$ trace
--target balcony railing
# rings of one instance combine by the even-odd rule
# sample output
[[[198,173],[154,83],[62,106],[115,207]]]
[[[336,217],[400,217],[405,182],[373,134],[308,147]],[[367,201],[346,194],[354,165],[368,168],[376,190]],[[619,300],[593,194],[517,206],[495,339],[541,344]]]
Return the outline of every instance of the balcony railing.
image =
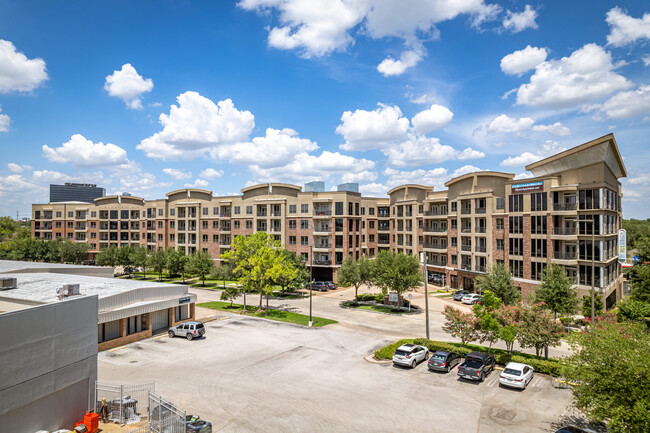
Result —
[[[379,244],[377,245],[389,245],[391,241],[383,239],[378,239],[377,243]]]
[[[486,246],[477,246],[476,248],[476,252],[478,252],[485,253],[486,251]]]
[[[556,211],[573,211],[577,209],[577,203],[553,203],[553,210]]]
[[[447,264],[447,262],[432,260],[427,260],[427,264],[429,265],[436,266],[446,266]]]
[[[475,269],[476,272],[484,272],[486,271],[486,267],[484,266],[476,266]]]
[[[461,229],[461,233],[471,233],[471,227],[462,227]]]
[[[555,251],[554,254],[554,258],[558,260],[576,260],[577,255],[575,251],[573,252],[569,252]]]
[[[471,249],[471,245],[461,245],[461,251],[466,251],[471,252],[472,248]]]
[[[424,243],[424,248],[433,249],[447,249],[447,244],[435,243]]]
[[[320,226],[322,227],[315,226],[314,228],[314,232],[323,233],[331,233],[331,229],[330,227],[326,227]]]
[[[313,248],[330,249],[332,249],[331,248],[333,244],[330,242],[322,242],[320,243],[315,243],[313,247]]]
[[[476,233],[486,233],[486,227],[477,227],[476,229]]]
[[[332,263],[332,261],[331,260],[327,260],[317,259],[318,260],[314,260],[313,263],[315,265],[331,265]]]
[[[331,209],[314,209],[314,213],[313,211],[314,216],[331,216],[332,214],[332,213]]]
[[[472,270],[471,265],[472,264],[461,264],[461,269],[464,270],[470,271]]]
[[[445,209],[444,211],[440,210],[431,210],[426,212],[425,211],[425,216],[445,216],[447,215],[447,211]]]
[[[475,213],[478,214],[485,214],[486,212],[486,207],[477,207]]]
[[[557,235],[576,235],[576,228],[574,227],[555,227],[554,230],[554,234]]]
[[[471,208],[461,208],[461,214],[471,214]]]

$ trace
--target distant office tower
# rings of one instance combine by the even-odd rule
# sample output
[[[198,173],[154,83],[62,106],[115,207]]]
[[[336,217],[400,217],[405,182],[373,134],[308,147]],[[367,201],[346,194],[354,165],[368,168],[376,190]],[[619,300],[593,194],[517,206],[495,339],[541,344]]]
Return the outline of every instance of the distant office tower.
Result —
[[[358,183],[346,182],[348,183],[339,184],[337,187],[337,191],[359,192],[359,185]]]
[[[323,181],[311,181],[313,182],[306,183],[304,186],[304,192],[324,192],[325,190],[325,185]]]
[[[93,184],[66,183],[63,185],[58,185],[50,184],[50,202],[66,202],[70,201],[87,202],[92,203],[97,198],[105,196],[105,189],[97,187],[97,185]]]

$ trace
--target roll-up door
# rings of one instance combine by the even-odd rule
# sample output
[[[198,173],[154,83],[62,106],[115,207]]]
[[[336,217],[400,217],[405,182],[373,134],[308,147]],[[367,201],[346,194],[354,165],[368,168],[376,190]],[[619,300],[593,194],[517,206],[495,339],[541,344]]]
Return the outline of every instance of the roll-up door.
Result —
[[[154,331],[163,328],[168,328],[169,326],[168,309],[164,309],[152,313],[152,328]]]

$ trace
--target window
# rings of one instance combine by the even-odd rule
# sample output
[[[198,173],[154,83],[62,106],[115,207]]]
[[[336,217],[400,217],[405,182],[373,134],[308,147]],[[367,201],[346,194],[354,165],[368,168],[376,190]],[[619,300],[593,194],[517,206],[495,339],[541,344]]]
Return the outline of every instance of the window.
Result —
[[[171,229],[175,228],[175,223],[174,221],[170,221],[170,223],[169,224]]]
[[[351,203],[348,203],[348,215],[353,215],[353,203],[349,202]]]
[[[162,208],[158,210],[158,216],[163,216],[163,210]]]
[[[301,213],[308,213],[309,209],[308,211],[309,205],[307,204],[301,204]]]
[[[502,239],[496,239],[496,249],[502,251],[504,250],[504,240]]]
[[[531,239],[531,257],[547,258],[547,244],[546,239]]]
[[[234,222],[233,220],[233,224],[235,229],[239,229],[240,227],[240,222],[239,220],[235,220]]]
[[[451,258],[451,262],[453,265],[457,265],[457,257],[456,255],[452,255]]]
[[[509,212],[522,212],[524,211],[523,200],[523,194],[515,194],[509,196]]]
[[[308,262],[309,260],[309,258],[308,253],[304,252],[302,253],[301,254],[303,261]]]
[[[120,213],[120,219],[129,219],[129,211],[127,210],[121,210]]]
[[[370,234],[368,237],[368,240],[370,243],[375,242],[375,236],[374,234]]]
[[[579,190],[579,209],[600,209],[600,201],[601,189],[590,189],[586,190]]]
[[[291,214],[295,214],[296,212],[297,207],[294,203],[293,205],[289,205],[289,213]]]
[[[451,222],[451,229],[457,229],[457,221],[456,219],[452,219]]]
[[[234,213],[235,215],[239,215],[241,212],[241,207],[239,206],[234,206]]]
[[[496,200],[496,209],[500,210],[504,210],[505,208],[505,198],[497,197]]]
[[[375,255],[375,250],[374,248],[370,248],[369,251],[369,255],[370,257],[374,257]]]
[[[68,218],[72,218],[74,214],[74,213],[73,211],[69,211],[68,214]]]
[[[253,214],[253,206],[246,206],[246,214],[249,215]]]
[[[496,229],[499,230],[503,230],[504,228],[504,219],[502,218],[497,218],[496,221]]]
[[[511,255],[515,255],[519,256],[523,255],[523,239],[521,238],[509,238],[509,254]]]
[[[219,227],[219,222],[217,221],[213,221],[213,227],[211,228],[216,229],[220,228]]]
[[[368,208],[369,212],[368,214],[372,216],[376,215],[375,214],[375,208],[371,207],[372,208]]]
[[[308,236],[301,236],[301,245],[308,245]]]
[[[509,264],[510,266],[510,272],[513,277],[519,278],[523,278],[523,261],[517,260],[510,260]]]
[[[158,236],[157,237],[159,242],[162,242],[163,240],[163,236],[162,234],[158,234]]]
[[[289,244],[291,245],[295,245],[296,243],[296,236],[289,236]]]
[[[547,232],[547,227],[546,216],[531,216],[531,233],[534,234],[546,234]]]
[[[343,202],[335,202],[335,215],[343,215]]]
[[[54,223],[54,227],[56,227],[58,229],[62,228],[61,227],[61,221],[58,221]]]
[[[61,211],[56,211],[56,217],[59,218],[60,218],[62,214]]]
[[[289,220],[289,229],[296,229],[296,220]]]
[[[218,235],[214,234],[216,235],[213,235],[213,243],[218,243],[219,241]]]
[[[341,218],[336,218],[335,221],[335,231],[340,232],[338,231],[343,231],[343,219]]]
[[[309,220],[301,220],[301,229],[308,229],[309,227]]]
[[[451,205],[451,211],[453,212],[457,212],[457,202],[452,202]]]
[[[359,203],[355,203],[355,215],[357,215],[358,217],[359,213]]]
[[[116,210],[111,210],[110,213],[110,219],[114,220],[117,219],[118,219],[118,211]]]
[[[170,216],[175,216],[175,208],[171,208],[173,209],[170,209]]]
[[[373,221],[369,221],[368,224],[369,229],[374,229],[375,227],[375,222]]]
[[[343,248],[343,236],[341,235],[336,235],[335,238],[335,248]]]
[[[213,215],[219,215],[219,207],[213,207]]]
[[[547,192],[541,192],[539,193],[530,193],[531,203],[531,211],[547,211]]]
[[[457,239],[456,237],[452,237],[451,240],[451,246],[453,247],[457,247]]]
[[[204,229],[208,229],[208,221],[202,221],[202,228]]]
[[[523,233],[523,217],[521,216],[510,216],[509,219],[509,233],[514,234],[519,234]]]
[[[366,212],[366,208],[364,207],[362,207],[361,210],[361,215],[364,216],[365,216]]]
[[[203,207],[205,208],[202,208],[202,214],[205,216],[209,215],[209,209],[207,207]]]
[[[531,279],[539,281],[542,279],[542,275],[544,267],[544,263],[538,262],[532,262],[531,265]]]
[[[207,244],[208,240],[208,236],[207,234],[203,234],[202,237],[202,242],[206,242]]]
[[[246,229],[252,229],[252,222],[251,220],[247,220],[246,223]]]

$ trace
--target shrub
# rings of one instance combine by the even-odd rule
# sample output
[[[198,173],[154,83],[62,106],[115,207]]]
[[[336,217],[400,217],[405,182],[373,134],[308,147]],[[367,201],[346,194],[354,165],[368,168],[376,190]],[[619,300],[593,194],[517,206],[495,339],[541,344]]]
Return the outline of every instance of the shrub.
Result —
[[[394,353],[397,348],[403,344],[409,343],[413,343],[413,339],[403,339],[393,343],[392,343],[377,350],[374,353],[375,358],[382,360],[388,359],[392,359]]]
[[[552,376],[558,376],[561,374],[562,366],[561,362],[557,360],[546,360],[526,357],[519,355],[515,355],[511,358],[513,362],[518,362],[527,364],[533,367],[536,372],[542,374],[548,374]]]
[[[380,294],[360,294],[356,296],[356,300],[359,301],[373,301],[377,302],[382,303],[384,299],[383,294],[379,293]]]

